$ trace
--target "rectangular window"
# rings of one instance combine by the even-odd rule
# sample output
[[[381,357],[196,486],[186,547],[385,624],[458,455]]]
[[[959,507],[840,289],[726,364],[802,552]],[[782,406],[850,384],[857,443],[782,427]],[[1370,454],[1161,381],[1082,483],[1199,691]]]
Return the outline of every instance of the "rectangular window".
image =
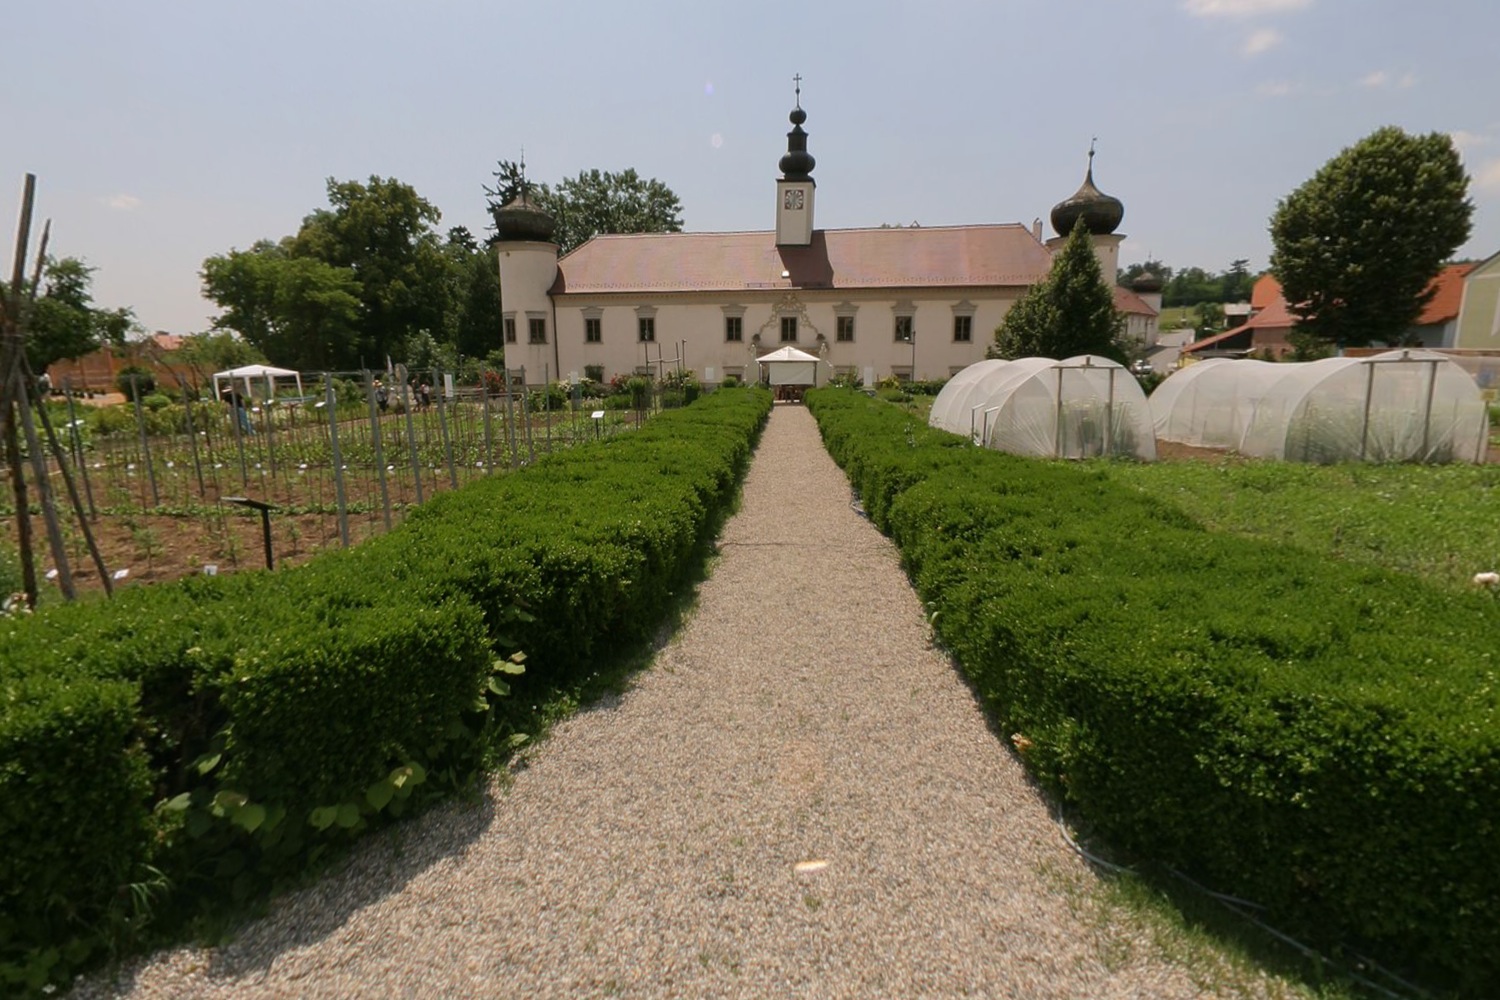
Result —
[[[638,319],[639,333],[639,340],[642,342],[655,342],[655,336],[654,317],[642,317]]]
[[[795,342],[797,339],[797,316],[783,316],[781,319],[781,342]]]
[[[913,339],[914,331],[913,316],[908,315],[904,316],[897,316],[895,320],[895,342],[910,343]]]
[[[954,317],[954,328],[953,337],[954,341],[966,343],[971,342],[972,322],[972,316],[960,315]]]
[[[503,320],[504,339],[506,343],[516,343],[517,339],[515,318],[506,316]]]
[[[837,323],[836,340],[840,342],[850,342],[854,341],[854,334],[855,318],[852,316],[838,316]]]
[[[602,383],[604,380],[604,373],[605,369],[603,365],[586,365],[584,369],[586,379],[596,383]]]
[[[725,340],[731,342],[742,342],[743,338],[742,317],[725,317]]]
[[[545,319],[539,318],[530,318],[528,321],[529,343],[534,344],[542,344],[546,343],[546,323]]]
[[[588,343],[600,343],[602,340],[602,320],[598,318],[585,318],[585,341]]]

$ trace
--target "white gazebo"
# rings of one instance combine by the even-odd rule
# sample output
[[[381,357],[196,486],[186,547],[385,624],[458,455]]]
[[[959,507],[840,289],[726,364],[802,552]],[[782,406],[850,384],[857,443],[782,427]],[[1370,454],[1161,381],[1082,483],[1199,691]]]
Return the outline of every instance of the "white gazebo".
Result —
[[[298,371],[259,364],[254,364],[214,373],[213,378],[215,399],[221,398],[224,390],[223,383],[227,383],[229,388],[234,388],[237,384],[243,388],[243,396],[248,400],[256,395],[256,386],[264,389],[261,398],[267,400],[274,399],[277,379],[295,379],[298,398],[305,396]]]
[[[819,358],[790,346],[786,346],[758,358],[757,362],[765,368],[767,380],[772,386],[815,386],[817,382],[817,368]]]

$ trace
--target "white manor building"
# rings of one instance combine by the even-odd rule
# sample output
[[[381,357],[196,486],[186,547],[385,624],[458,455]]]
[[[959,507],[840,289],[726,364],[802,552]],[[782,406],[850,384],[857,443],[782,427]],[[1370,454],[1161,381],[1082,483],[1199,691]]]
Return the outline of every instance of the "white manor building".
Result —
[[[651,372],[683,366],[711,384],[731,375],[750,381],[759,377],[757,358],[789,345],[818,357],[818,384],[837,373],[857,374],[867,383],[883,377],[944,379],[981,359],[1005,313],[1029,286],[1047,275],[1053,255],[1080,216],[1089,227],[1106,281],[1116,276],[1123,204],[1094,187],[1091,167],[1080,190],[1050,212],[1056,237],[1043,243],[1040,223],[823,230],[814,226],[816,185],[800,101],[790,115],[787,152],[779,161],[774,231],[600,235],[559,259],[552,219],[529,202],[524,191],[495,216],[506,367],[529,382]],[[1141,294],[1116,286],[1115,305],[1126,317],[1126,335],[1148,346],[1155,344],[1160,283],[1142,285]]]

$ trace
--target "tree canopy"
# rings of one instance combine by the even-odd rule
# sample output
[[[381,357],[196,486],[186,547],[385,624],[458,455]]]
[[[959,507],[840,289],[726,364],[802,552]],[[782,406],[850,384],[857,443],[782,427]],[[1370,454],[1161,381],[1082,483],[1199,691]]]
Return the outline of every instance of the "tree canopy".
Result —
[[[1120,314],[1114,309],[1112,289],[1106,285],[1086,227],[1077,223],[1062,249],[1058,252],[1047,277],[1029,288],[1007,313],[987,354],[997,358],[1046,357],[1059,359],[1088,353],[1124,361],[1124,353],[1116,341],[1122,326]]]
[[[519,164],[502,160],[494,174],[496,187],[484,187],[491,216],[515,198],[525,183],[529,200],[554,218],[557,224],[554,240],[564,255],[598,234],[676,232],[682,230],[681,205],[675,193],[659,180],[642,178],[633,168],[616,173],[594,169],[580,172],[577,177],[565,179],[556,186],[525,182]]]
[[[327,180],[329,207],[310,212],[295,235],[255,243],[249,250],[234,250],[205,259],[202,272],[205,295],[222,308],[215,329],[235,331],[273,363],[301,369],[348,370],[406,360],[412,340],[423,333],[448,347],[482,356],[499,341],[497,278],[486,283],[494,261],[461,226],[451,230],[445,244],[435,229],[441,213],[408,185],[394,179],[371,177],[367,182]]]
[[[43,266],[43,285],[28,314],[26,347],[27,361],[37,376],[57,361],[81,357],[106,344],[123,345],[127,335],[139,326],[130,308],[104,309],[94,306],[91,289],[94,268],[73,257],[53,258],[49,256]]]
[[[1443,264],[1470,235],[1473,204],[1466,196],[1469,182],[1451,138],[1443,132],[1413,137],[1397,127],[1383,127],[1340,153],[1277,205],[1269,225],[1273,244],[1271,265],[1302,333],[1339,346],[1364,346],[1376,342],[1397,344],[1418,317],[1430,294],[1424,291]]]

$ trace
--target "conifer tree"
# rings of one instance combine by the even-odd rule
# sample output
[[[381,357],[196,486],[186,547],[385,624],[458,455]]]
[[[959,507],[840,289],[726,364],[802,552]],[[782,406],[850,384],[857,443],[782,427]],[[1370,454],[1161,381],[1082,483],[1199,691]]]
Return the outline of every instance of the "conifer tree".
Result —
[[[987,354],[996,358],[1046,357],[1058,360],[1084,354],[1095,354],[1123,362],[1125,355],[1116,340],[1122,327],[1121,316],[1114,307],[1112,290],[1106,285],[1086,227],[1080,219],[1055,259],[1048,277],[1029,288],[1006,315]]]

